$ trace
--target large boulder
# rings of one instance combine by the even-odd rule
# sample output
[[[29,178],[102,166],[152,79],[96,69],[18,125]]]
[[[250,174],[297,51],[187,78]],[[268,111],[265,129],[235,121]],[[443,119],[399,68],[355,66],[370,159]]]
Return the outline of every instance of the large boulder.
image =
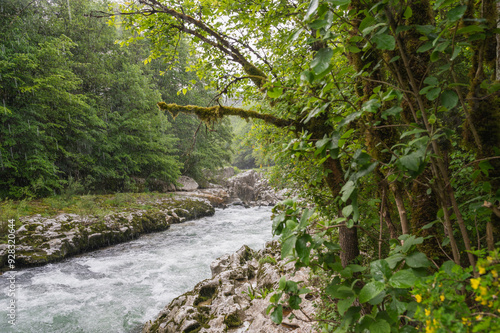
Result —
[[[176,189],[179,191],[194,191],[198,189],[199,187],[198,183],[193,179],[189,177],[185,176],[181,176],[177,181],[177,184]]]

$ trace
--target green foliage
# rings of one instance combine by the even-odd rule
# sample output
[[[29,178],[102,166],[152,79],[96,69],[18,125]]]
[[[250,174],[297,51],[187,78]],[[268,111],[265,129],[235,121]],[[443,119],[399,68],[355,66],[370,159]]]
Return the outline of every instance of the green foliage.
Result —
[[[415,314],[415,318],[425,324],[426,332],[445,332],[449,331],[460,332],[483,332],[490,331],[494,332],[500,329],[499,309],[500,305],[498,288],[499,284],[498,272],[500,268],[500,259],[497,250],[486,255],[485,251],[479,251],[475,253],[480,258],[473,272],[471,267],[465,269],[449,261],[443,264],[436,273],[418,282],[412,292],[419,304],[418,309]]]

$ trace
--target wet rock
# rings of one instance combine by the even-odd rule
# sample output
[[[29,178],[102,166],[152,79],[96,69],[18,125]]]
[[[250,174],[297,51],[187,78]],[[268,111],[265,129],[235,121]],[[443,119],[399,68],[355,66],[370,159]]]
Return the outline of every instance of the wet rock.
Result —
[[[179,191],[194,191],[198,189],[199,187],[198,183],[193,179],[189,177],[185,176],[181,176],[177,181],[178,185],[177,184],[176,189]]]
[[[277,192],[270,186],[265,178],[263,178],[262,174],[253,170],[249,170],[232,177],[227,180],[227,190],[232,201],[231,204],[239,204],[255,206],[268,206],[277,204],[279,201],[283,200],[283,196],[278,192]]]
[[[200,333],[237,332],[266,332],[280,333],[292,331],[296,333],[314,333],[313,325],[306,316],[313,317],[314,310],[313,303],[314,299],[310,297],[303,297],[302,306],[303,313],[299,311],[294,311],[295,319],[284,318],[282,326],[274,324],[265,312],[272,294],[269,290],[277,286],[282,272],[290,279],[294,281],[306,281],[308,277],[308,271],[303,268],[295,273],[293,266],[281,261],[277,243],[272,241],[263,250],[256,252],[245,246],[233,254],[221,256],[211,264],[212,278],[201,282],[195,286],[193,290],[174,300],[159,314],[155,320],[146,324],[143,329],[143,333],[162,332],[184,332],[187,326]]]

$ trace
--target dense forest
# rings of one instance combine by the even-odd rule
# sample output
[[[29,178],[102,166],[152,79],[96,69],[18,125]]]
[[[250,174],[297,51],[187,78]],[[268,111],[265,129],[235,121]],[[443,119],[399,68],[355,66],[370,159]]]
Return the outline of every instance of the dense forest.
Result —
[[[129,47],[119,45],[131,36],[126,30],[109,26],[107,20],[88,17],[92,11],[109,9],[110,1],[2,1],[0,16],[0,98],[2,102],[0,134],[0,198],[18,198],[37,197],[58,194],[64,189],[70,187],[77,193],[89,193],[134,191],[141,188],[158,189],[158,182],[173,183],[181,173],[201,180],[203,169],[214,169],[228,163],[231,157],[230,147],[232,136],[229,121],[219,124],[216,130],[208,131],[195,117],[181,115],[174,121],[171,116],[159,111],[155,101],[164,100],[185,104],[211,105],[211,95],[202,82],[188,87],[198,76],[185,70],[196,59],[189,55],[189,46],[185,40],[178,40],[179,54],[175,57],[159,57],[146,65],[144,61],[150,53],[150,43],[146,40]]]
[[[313,284],[321,298],[315,319],[319,332],[496,332],[500,330],[499,272],[500,268],[500,67],[499,8],[494,0],[310,0],[267,0],[245,1],[213,0],[139,0],[117,3],[107,8],[103,2],[61,1],[6,1],[2,8],[0,77],[3,106],[0,148],[2,197],[50,194],[76,179],[88,190],[129,190],[135,177],[174,181],[181,172],[196,176],[204,168],[220,165],[230,159],[229,115],[252,120],[253,124],[235,123],[254,152],[246,151],[237,162],[242,166],[271,165],[269,177],[276,186],[292,188],[300,199],[290,198],[274,208],[273,232],[281,238],[281,255],[295,261],[296,268],[310,267]],[[312,290],[282,278],[267,310],[273,321],[279,324],[291,309],[300,309],[301,295]],[[243,106],[226,106],[223,100],[241,100]],[[194,131],[201,135],[193,142]]]

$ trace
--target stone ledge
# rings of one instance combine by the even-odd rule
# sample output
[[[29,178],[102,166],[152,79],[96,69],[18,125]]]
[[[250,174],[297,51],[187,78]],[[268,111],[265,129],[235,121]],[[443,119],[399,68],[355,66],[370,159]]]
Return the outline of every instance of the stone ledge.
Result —
[[[22,225],[16,232],[16,267],[38,266],[57,261],[75,255],[111,245],[135,239],[141,234],[162,231],[168,229],[171,224],[213,215],[215,211],[214,207],[207,201],[199,198],[179,197],[158,199],[153,205],[151,209],[109,214],[103,217],[89,216],[81,216],[74,214],[62,214],[49,218],[38,215],[21,218]],[[7,262],[8,254],[8,244],[0,244],[0,271],[8,270]]]

